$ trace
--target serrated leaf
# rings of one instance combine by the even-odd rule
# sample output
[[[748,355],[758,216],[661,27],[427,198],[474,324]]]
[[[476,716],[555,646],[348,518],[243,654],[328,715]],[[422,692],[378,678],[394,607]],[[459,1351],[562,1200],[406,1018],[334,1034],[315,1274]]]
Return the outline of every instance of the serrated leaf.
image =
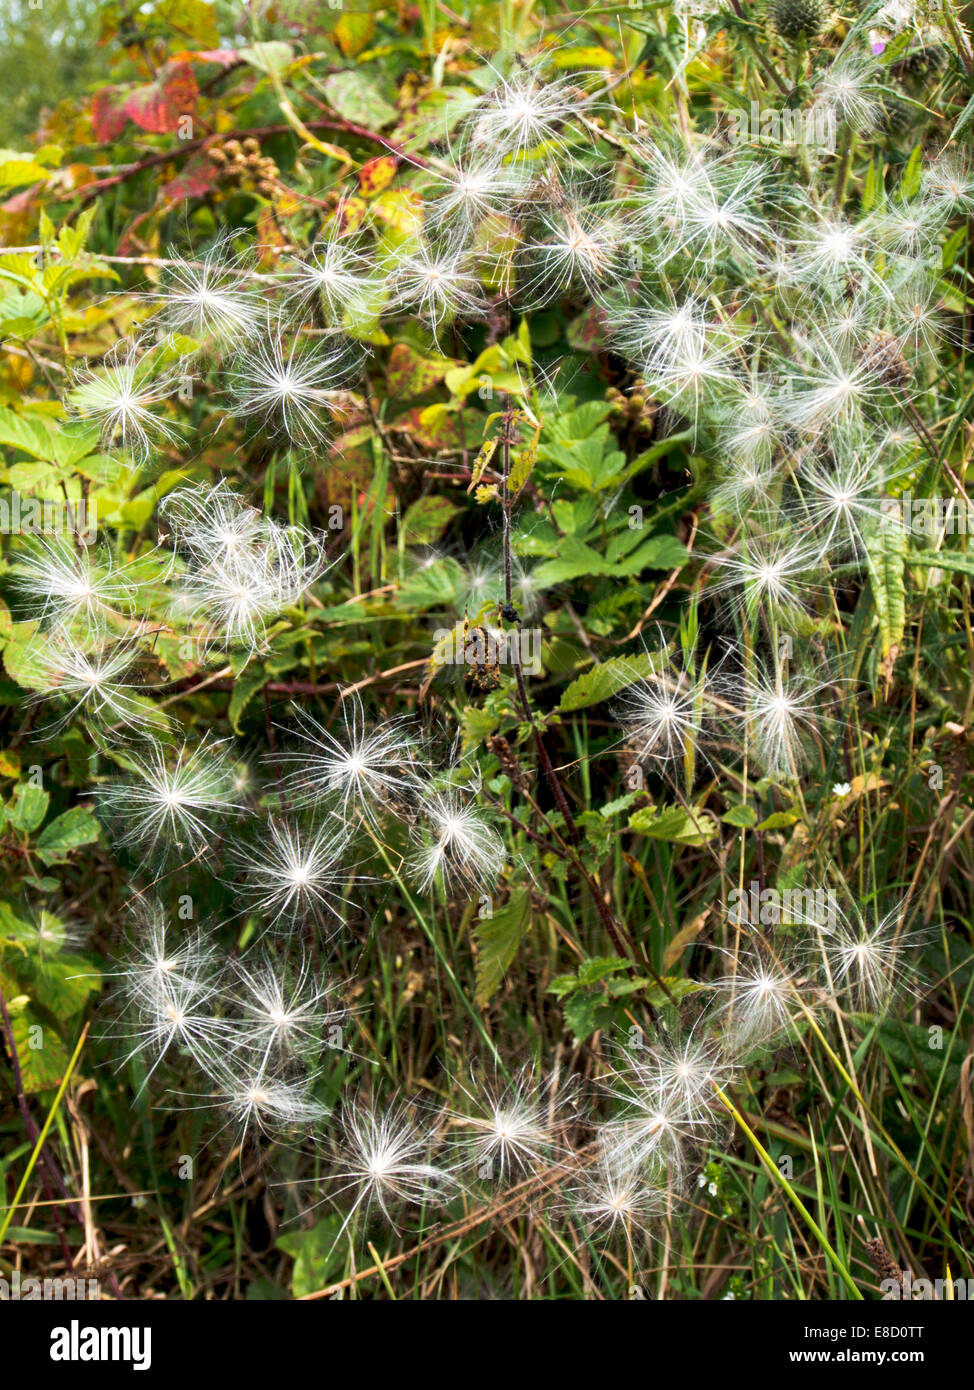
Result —
[[[248,704],[253,697],[263,686],[268,678],[268,674],[261,666],[240,674],[235,679],[228,707],[228,719],[235,734],[241,733],[240,722]]]
[[[61,1081],[69,1061],[68,1051],[54,1029],[45,1025],[28,1009],[11,1020],[14,1043],[16,1047],[25,1093],[30,1094],[55,1088]]]
[[[676,844],[700,846],[717,837],[719,833],[719,825],[708,812],[698,810],[692,813],[680,806],[641,808],[634,813],[629,822],[629,829],[648,837]]]
[[[449,526],[460,509],[445,496],[433,494],[420,499],[409,507],[402,520],[401,527],[401,534],[406,545],[427,545],[437,540]]]
[[[514,890],[504,906],[498,909],[489,917],[479,921],[473,933],[478,946],[476,964],[476,1002],[482,1007],[488,1003],[500,985],[515,955],[530,918],[528,888]]]
[[[29,783],[20,783],[15,787],[13,802],[8,809],[8,821],[21,831],[32,832],[40,826],[46,815],[50,798],[49,793],[44,789]]]
[[[100,831],[99,823],[88,808],[76,806],[64,812],[46,826],[38,838],[36,845],[38,855],[47,866],[65,860],[71,850],[97,841]]]
[[[645,679],[656,670],[655,658],[647,652],[635,655],[613,658],[593,668],[574,680],[564,693],[558,707],[561,712],[574,711],[609,699],[621,690],[637,681]]]

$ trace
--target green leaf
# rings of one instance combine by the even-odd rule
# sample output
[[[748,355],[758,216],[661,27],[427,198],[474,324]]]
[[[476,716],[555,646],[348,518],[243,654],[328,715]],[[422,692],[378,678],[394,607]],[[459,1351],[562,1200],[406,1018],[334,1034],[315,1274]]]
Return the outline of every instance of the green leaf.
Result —
[[[907,543],[907,530],[895,519],[885,517],[864,538],[871,590],[879,624],[883,660],[887,659],[902,641],[905,625],[906,603],[904,573]]]
[[[30,1094],[55,1088],[60,1082],[69,1061],[69,1054],[54,1029],[43,1024],[33,1012],[28,1009],[19,1014],[11,1020],[14,1043],[16,1048],[25,1092]]]
[[[324,82],[324,90],[327,101],[336,113],[345,119],[378,131],[396,119],[396,109],[380,93],[372,82],[361,71],[349,70],[330,75]]]
[[[913,566],[938,568],[974,577],[974,554],[954,551],[935,551],[915,552],[911,551],[906,556],[906,564]]]
[[[65,860],[71,850],[97,841],[100,831],[99,823],[88,808],[76,806],[64,812],[47,825],[38,838],[36,847],[39,856],[47,866]]]
[[[749,828],[755,826],[757,822],[757,813],[751,805],[742,803],[728,809],[720,818],[723,823],[742,828]]]
[[[333,1213],[319,1221],[309,1230],[288,1232],[278,1237],[277,1247],[294,1260],[292,1279],[292,1295],[297,1298],[324,1287],[340,1275],[344,1264],[345,1254],[339,1239],[343,1217],[341,1213]]]
[[[228,718],[234,733],[241,734],[240,722],[247,706],[252,698],[263,686],[268,678],[267,672],[261,666],[247,670],[236,677],[234,683],[228,707]]]
[[[476,962],[476,1002],[482,1007],[488,1003],[500,985],[515,955],[530,918],[528,888],[514,890],[505,905],[487,918],[478,921],[474,934],[478,947]]]
[[[427,545],[437,540],[451,523],[461,510],[447,497],[440,495],[430,495],[420,499],[409,507],[402,520],[400,531],[406,545]]]
[[[656,659],[649,652],[635,655],[613,658],[593,668],[574,680],[564,693],[558,707],[561,712],[569,712],[608,700],[621,690],[637,681],[645,679],[657,669]]]
[[[40,417],[32,417],[19,414],[7,408],[1,408],[0,413],[0,444],[21,450],[35,458],[46,461],[54,461],[53,431],[50,423]]]
[[[51,958],[46,958],[32,969],[29,979],[29,991],[33,999],[55,1019],[59,1021],[69,1018],[83,1009],[90,995],[101,988],[101,973],[82,956],[62,955]]]
[[[758,824],[756,828],[763,831],[768,830],[789,828],[798,822],[801,818],[799,813],[795,811],[777,811],[772,813]],[[779,876],[779,887],[783,886]]]
[[[294,51],[290,44],[277,40],[258,43],[239,50],[239,55],[242,60],[259,71],[268,75],[280,77],[294,60]]]
[[[682,845],[702,845],[715,838],[719,833],[719,827],[711,814],[699,810],[693,813],[679,806],[642,808],[632,815],[629,822],[629,829],[652,838]]]
[[[17,829],[27,832],[32,832],[40,826],[47,812],[50,797],[47,791],[30,783],[20,783],[15,787],[13,804],[9,811],[9,820]]]

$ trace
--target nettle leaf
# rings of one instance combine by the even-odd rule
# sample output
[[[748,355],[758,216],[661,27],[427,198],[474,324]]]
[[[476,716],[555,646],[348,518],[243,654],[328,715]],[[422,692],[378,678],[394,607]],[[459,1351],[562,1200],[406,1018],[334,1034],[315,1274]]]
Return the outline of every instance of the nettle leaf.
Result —
[[[685,564],[689,557],[685,548],[675,536],[666,534],[652,537],[638,549],[611,567],[615,573],[630,576],[638,574],[647,569],[677,570]]]
[[[407,545],[427,545],[438,539],[462,510],[443,495],[430,495],[420,499],[409,508],[402,519],[400,531]]]
[[[28,782],[22,782],[15,787],[13,801],[8,808],[8,821],[16,828],[25,832],[34,832],[42,823],[48,810],[50,795],[45,789]]]
[[[58,816],[46,826],[39,836],[36,845],[38,855],[46,865],[65,861],[72,850],[97,841],[100,831],[100,825],[90,810],[76,805]]]
[[[354,69],[330,75],[324,82],[324,93],[329,104],[336,113],[345,119],[374,130],[380,130],[396,119],[396,108],[382,96],[373,82],[361,72]]]
[[[561,540],[558,547],[559,558],[546,561],[537,567],[532,576],[535,587],[542,589],[580,577],[618,576],[634,576],[646,569],[678,569],[687,561],[688,553],[676,537],[669,535],[651,537],[629,556],[613,562],[600,554],[576,535],[568,535]]]
[[[525,887],[514,890],[504,906],[498,909],[489,917],[478,921],[474,934],[478,949],[476,961],[476,1002],[482,1007],[486,1005],[499,987],[517,951],[523,936],[530,922],[529,890]]]
[[[448,557],[416,571],[400,588],[393,601],[396,608],[417,611],[433,608],[456,608],[462,601],[462,596],[466,586],[466,575],[457,561]]]
[[[260,691],[268,678],[268,674],[261,665],[244,671],[235,678],[227,713],[231,727],[236,734],[241,734],[241,721],[246,709],[254,695]]]
[[[647,678],[657,669],[654,656],[648,652],[635,655],[613,658],[586,672],[571,683],[563,695],[558,707],[561,712],[568,712],[587,707],[609,699],[621,690],[639,680]]]
[[[84,1008],[90,996],[101,988],[101,973],[84,957],[64,954],[32,963],[27,982],[32,999],[58,1021],[74,1016]]]
[[[582,1043],[599,1029],[608,1027],[619,1015],[619,1005],[601,992],[580,990],[568,999],[563,1008],[564,1022],[578,1044]]]
[[[606,572],[607,562],[599,553],[576,536],[566,536],[560,546],[561,557],[544,562],[535,569],[532,577],[535,586],[541,590],[582,576],[594,577]]]
[[[648,837],[676,844],[698,846],[705,844],[719,835],[719,825],[710,813],[699,810],[691,811],[677,806],[640,808],[630,817],[629,826],[631,830]]]
[[[14,1043],[16,1048],[25,1092],[30,1094],[53,1089],[59,1085],[70,1060],[68,1051],[54,1029],[41,1022],[33,1012],[27,1009],[11,1020]]]
[[[396,343],[391,349],[386,374],[389,390],[392,395],[405,398],[420,396],[426,393],[443,380],[448,372],[456,369],[457,363],[451,358],[423,355],[407,343]]]

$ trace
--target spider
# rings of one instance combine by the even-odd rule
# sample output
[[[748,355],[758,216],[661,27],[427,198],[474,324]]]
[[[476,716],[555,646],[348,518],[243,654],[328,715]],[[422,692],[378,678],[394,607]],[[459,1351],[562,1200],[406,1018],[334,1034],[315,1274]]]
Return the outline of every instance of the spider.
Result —
[[[463,655],[465,666],[465,684],[468,690],[485,692],[495,689],[500,683],[500,653],[497,635],[485,626],[471,623],[465,613],[463,632]]]

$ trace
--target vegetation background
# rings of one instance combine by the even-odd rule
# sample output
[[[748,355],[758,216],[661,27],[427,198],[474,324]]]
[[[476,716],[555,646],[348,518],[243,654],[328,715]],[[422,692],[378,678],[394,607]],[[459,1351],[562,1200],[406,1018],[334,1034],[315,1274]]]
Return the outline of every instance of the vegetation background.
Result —
[[[423,206],[413,175],[468,99],[522,54],[545,54],[549,74],[604,78],[620,102],[592,131],[594,165],[616,158],[635,128],[711,127],[717,114],[768,96],[771,68],[800,96],[808,56],[779,41],[759,6],[608,5],[577,12],[555,0],[238,3],[184,0],[93,6],[80,0],[0,0],[0,88],[4,93],[0,220],[0,255],[0,432],[7,486],[42,496],[84,487],[120,555],[135,556],[156,538],[156,503],[182,481],[227,477],[243,495],[294,522],[326,529],[336,505],[345,519],[340,562],[256,660],[223,665],[160,644],[162,696],[183,732],[228,737],[255,768],[296,700],[323,720],[338,718],[337,692],[355,685],[372,713],[416,716],[447,753],[456,741],[505,821],[509,859],[489,918],[464,897],[413,899],[383,870],[357,891],[332,967],[349,984],[349,1049],[327,1074],[324,1100],[366,1083],[445,1103],[472,1064],[533,1062],[546,1074],[595,1082],[612,1068],[618,1039],[691,993],[729,940],[725,904],[738,884],[840,883],[863,902],[902,903],[922,933],[905,995],[888,1013],[850,1023],[851,1050],[840,1058],[812,1028],[752,1064],[735,1097],[738,1125],[715,1140],[678,1221],[664,1222],[649,1245],[606,1245],[537,1196],[464,1198],[445,1225],[341,1231],[344,1213],[300,1199],[324,1160],[314,1146],[239,1139],[199,1108],[146,1081],[144,1060],[118,1044],[110,988],[127,932],[134,869],[93,814],[90,786],[117,771],[78,721],[41,742],[25,624],[12,589],[2,612],[0,981],[6,1008],[0,1090],[0,1275],[80,1272],[131,1298],[265,1299],[317,1295],[387,1298],[830,1298],[878,1292],[877,1238],[896,1269],[970,1279],[974,1168],[971,733],[974,663],[967,536],[947,538],[941,568],[903,553],[846,582],[837,623],[862,692],[818,746],[801,783],[727,769],[720,752],[673,787],[631,791],[612,697],[640,668],[644,639],[692,647],[712,618],[694,605],[715,466],[688,434],[663,423],[578,299],[433,339],[411,320],[373,338],[366,383],[325,442],[284,447],[224,415],[205,392],[176,407],[205,449],[168,443],[147,467],[111,467],[99,453],[71,457],[61,401],[65,375],[145,320],[166,259],[225,236],[261,270],[312,242],[343,193],[393,243]],[[557,517],[557,538],[529,553],[545,650],[526,719],[509,676],[481,689],[429,670],[437,614],[461,620],[500,598],[498,495],[473,495],[479,448],[531,372],[546,381],[541,424],[517,422],[530,513]],[[848,148],[840,199],[856,210],[878,179],[895,182],[948,143],[966,149],[974,88],[963,14],[945,0],[906,33],[895,75],[899,114]],[[971,450],[970,215],[951,225],[949,359],[926,403],[939,467],[902,481],[935,495],[948,477],[963,486]],[[254,937],[254,920],[234,921],[235,886],[216,875],[193,882],[199,916],[219,924],[230,952]],[[230,181],[208,149],[251,136],[271,173]],[[816,52],[836,50],[857,15],[832,15]],[[638,560],[626,564],[629,507],[645,510]],[[35,248],[58,247],[58,275]],[[19,539],[3,537],[9,567]],[[39,1127],[51,1121],[37,1167]]]

